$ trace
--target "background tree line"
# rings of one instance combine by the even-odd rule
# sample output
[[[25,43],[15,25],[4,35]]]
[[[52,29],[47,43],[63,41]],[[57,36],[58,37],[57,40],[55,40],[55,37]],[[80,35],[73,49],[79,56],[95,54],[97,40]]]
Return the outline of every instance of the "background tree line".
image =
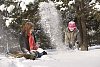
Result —
[[[57,9],[61,12],[62,18],[63,28],[65,28],[68,22],[72,20],[76,22],[79,30],[80,31],[81,41],[81,45],[80,43],[81,50],[86,50],[86,51],[88,50],[88,46],[91,46],[93,44],[100,44],[100,17],[100,11],[98,11],[92,8],[95,6],[95,3],[91,4],[91,6],[88,4],[93,0],[75,0],[75,2],[74,4],[74,0],[50,0],[53,1],[55,4]],[[12,17],[17,18],[13,20],[9,27],[13,29],[17,32],[17,34],[15,33],[16,36],[18,36],[20,31],[20,29],[23,23],[27,21],[30,21],[34,23],[35,25],[35,30],[37,37],[37,39],[42,48],[46,49],[47,48],[53,48],[50,45],[49,37],[47,37],[40,25],[36,22],[38,22],[40,18],[38,11],[38,6],[40,2],[50,2],[47,0],[35,0],[35,3],[34,4],[30,3],[31,4],[27,5],[28,11],[26,11],[22,12],[21,8],[19,7],[17,2],[13,2],[13,0],[1,0],[0,4],[4,3],[7,6],[12,5],[10,4],[15,5],[15,6],[14,10],[10,13],[6,12],[8,11],[3,11],[2,14],[7,17]],[[62,4],[57,4],[57,2],[62,2]],[[71,4],[68,3],[71,1],[73,1],[73,3]],[[100,1],[98,0],[97,0],[95,1],[100,3]],[[62,9],[63,8],[65,9]],[[16,14],[13,14],[14,13]]]

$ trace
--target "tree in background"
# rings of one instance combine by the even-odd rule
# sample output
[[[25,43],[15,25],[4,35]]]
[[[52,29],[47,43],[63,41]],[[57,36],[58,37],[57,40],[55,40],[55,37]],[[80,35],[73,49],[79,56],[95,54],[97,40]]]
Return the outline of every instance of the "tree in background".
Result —
[[[100,20],[100,9],[95,8],[95,7],[98,1],[99,4],[99,1],[89,0],[59,0],[56,2],[60,3],[57,5],[57,7],[62,13],[62,17],[64,25],[66,25],[68,21],[69,22],[71,20],[77,21],[76,22],[78,27],[80,31],[81,42],[80,46],[82,51],[83,50],[87,50],[86,51],[88,50],[89,42],[90,42],[92,41],[88,39],[91,39],[88,37],[92,35],[90,34],[94,35],[97,31],[98,32],[97,30],[99,29],[100,23],[99,24]],[[95,25],[95,26],[92,25],[96,24]]]
[[[5,17],[3,18],[5,21],[5,27],[6,25],[9,29],[13,29],[13,31],[11,32],[16,33],[14,34],[18,37],[20,34],[22,24],[23,24],[28,21],[33,23],[35,26],[35,33],[38,44],[40,44],[40,47],[45,48],[43,49],[50,48],[51,48],[50,44],[49,39],[46,35],[41,27],[41,26],[38,22],[40,18],[38,11],[38,8],[39,2],[44,2],[44,0],[39,0],[41,1],[37,0],[32,0],[35,2],[31,2],[27,4],[27,2],[21,2],[23,1],[18,2],[20,1],[8,0],[3,0],[1,4],[2,7],[0,7],[3,15]],[[46,0],[45,0],[46,2],[48,1]],[[4,10],[1,9],[4,8]]]

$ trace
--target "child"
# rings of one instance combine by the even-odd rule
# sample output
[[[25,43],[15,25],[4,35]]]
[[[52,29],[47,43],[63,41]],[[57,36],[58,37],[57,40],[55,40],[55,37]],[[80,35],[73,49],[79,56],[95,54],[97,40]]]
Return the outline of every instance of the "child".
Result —
[[[35,36],[33,30],[34,32],[34,27],[33,23],[29,22],[27,22],[23,25],[22,30],[22,32],[21,32],[19,40],[20,40],[20,46],[23,53],[28,54],[35,54],[37,58],[39,58],[43,55],[46,55],[48,53],[44,51],[43,50],[40,54],[39,50],[38,52],[39,46],[37,46]]]
[[[68,26],[65,30],[65,45],[69,47],[70,49],[74,49],[74,46],[78,48],[79,48],[79,45],[76,46],[75,43],[77,43],[78,44],[80,40],[79,37],[80,39],[79,31],[76,26],[75,22],[74,21],[70,21],[68,24]]]

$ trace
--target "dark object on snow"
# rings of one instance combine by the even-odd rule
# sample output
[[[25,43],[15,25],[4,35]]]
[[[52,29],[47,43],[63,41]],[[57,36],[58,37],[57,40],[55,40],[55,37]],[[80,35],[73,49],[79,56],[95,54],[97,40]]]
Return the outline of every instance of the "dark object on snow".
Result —
[[[30,59],[35,60],[36,58],[35,54],[17,54],[16,57],[18,58],[25,57],[26,59]]]
[[[40,58],[44,55],[47,55],[47,53],[48,52],[44,51],[41,53],[40,53],[37,51],[34,52],[36,56],[36,58]]]
[[[12,56],[16,58],[26,57],[24,58],[34,60],[36,59],[36,55],[34,54],[27,54],[20,53],[16,54],[9,54]]]
[[[11,53],[8,53],[9,55],[14,57],[17,58],[25,57],[27,59],[35,60],[36,58],[40,58],[44,55],[47,55],[47,53],[48,52],[44,51],[41,53],[37,52],[39,51],[34,51],[29,54],[24,53],[17,51],[15,51]]]
[[[41,52],[44,54],[42,55],[47,55],[47,52],[45,51]]]
[[[35,52],[30,54],[23,53],[19,51],[12,51],[14,52],[9,52],[8,55],[13,57],[18,58],[25,57],[27,59],[35,60],[36,58],[36,53]]]

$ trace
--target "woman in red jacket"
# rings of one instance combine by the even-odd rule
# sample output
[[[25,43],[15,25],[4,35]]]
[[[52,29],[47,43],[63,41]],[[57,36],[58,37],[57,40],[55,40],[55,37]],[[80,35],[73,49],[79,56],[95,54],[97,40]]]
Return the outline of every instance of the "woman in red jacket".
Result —
[[[33,30],[34,32],[34,27],[33,23],[29,22],[26,22],[22,27],[22,31],[20,35],[20,46],[23,53],[30,54],[34,52],[37,52],[38,56],[39,57],[40,57],[45,54],[48,54],[44,51],[41,53],[40,53],[36,50],[39,48],[36,44],[36,41],[35,36]]]

